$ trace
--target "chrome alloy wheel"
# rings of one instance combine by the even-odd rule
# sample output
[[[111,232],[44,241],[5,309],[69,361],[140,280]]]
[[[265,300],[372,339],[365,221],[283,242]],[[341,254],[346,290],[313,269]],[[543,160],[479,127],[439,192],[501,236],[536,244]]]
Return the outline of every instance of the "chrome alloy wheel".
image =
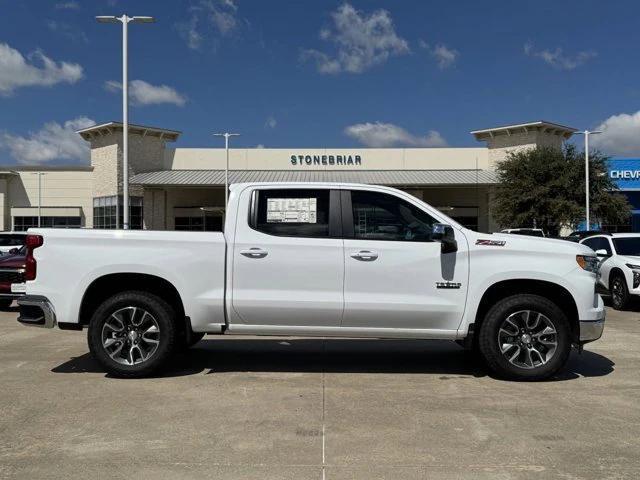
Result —
[[[503,356],[512,364],[520,368],[531,369],[544,365],[553,357],[558,346],[558,337],[555,327],[548,317],[539,312],[528,310],[522,310],[509,315],[500,326],[498,333],[498,345]]]
[[[142,308],[130,306],[118,310],[109,316],[102,329],[102,344],[105,351],[114,361],[124,365],[135,365],[146,361],[155,353],[159,345],[160,335],[159,324],[151,314]]]

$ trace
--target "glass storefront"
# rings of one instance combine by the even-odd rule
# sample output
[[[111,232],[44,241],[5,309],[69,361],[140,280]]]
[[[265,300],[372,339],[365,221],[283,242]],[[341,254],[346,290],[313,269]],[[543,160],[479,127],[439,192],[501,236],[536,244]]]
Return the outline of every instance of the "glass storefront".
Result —
[[[93,199],[93,220],[94,228],[103,229],[109,229],[122,228],[123,223],[122,196],[110,196],[106,197],[97,197]],[[130,229],[142,229],[143,223],[143,197],[130,197],[129,204],[130,220]]]
[[[640,232],[640,158],[613,158],[608,161],[608,175],[619,188],[621,193],[627,197],[632,209],[632,214],[627,223],[620,225],[603,225],[602,228],[611,232]]]

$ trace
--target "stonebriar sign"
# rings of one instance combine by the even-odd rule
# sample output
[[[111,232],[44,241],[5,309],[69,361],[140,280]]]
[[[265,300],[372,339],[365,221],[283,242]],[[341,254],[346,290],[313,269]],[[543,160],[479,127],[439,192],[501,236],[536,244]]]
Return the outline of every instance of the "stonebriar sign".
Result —
[[[290,160],[292,165],[307,166],[317,166],[321,165],[328,166],[347,166],[362,165],[362,159],[360,155],[350,154],[345,155],[291,155]]]

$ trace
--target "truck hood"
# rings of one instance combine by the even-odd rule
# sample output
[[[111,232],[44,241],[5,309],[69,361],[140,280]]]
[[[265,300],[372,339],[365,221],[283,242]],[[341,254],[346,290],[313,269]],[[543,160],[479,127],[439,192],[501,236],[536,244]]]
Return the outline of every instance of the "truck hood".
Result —
[[[595,255],[594,251],[585,245],[565,240],[502,233],[484,234],[467,230],[465,233],[471,245],[476,245],[478,240],[493,240],[506,242],[500,247],[509,250],[523,250],[543,253],[547,252],[560,253],[564,253],[576,255]]]
[[[618,255],[617,258],[620,261],[626,263],[640,266],[640,256],[620,255]]]

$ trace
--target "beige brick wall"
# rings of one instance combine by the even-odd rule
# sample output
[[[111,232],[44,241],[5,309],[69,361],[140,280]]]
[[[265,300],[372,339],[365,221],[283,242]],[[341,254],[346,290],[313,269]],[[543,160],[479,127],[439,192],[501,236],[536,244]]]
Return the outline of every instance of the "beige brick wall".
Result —
[[[502,133],[486,139],[487,143],[489,159],[489,168],[495,168],[496,163],[505,159],[509,153],[539,146],[548,146],[557,148],[561,147],[564,140],[561,136],[535,131],[516,133],[509,135]]]
[[[91,162],[95,172],[92,191],[94,197],[110,196],[122,193],[122,144],[123,136],[121,132],[117,132],[106,135],[94,137],[91,141]],[[165,141],[158,137],[129,134],[129,178],[138,173],[163,169]],[[138,196],[143,194],[141,187],[130,186],[130,195]]]

